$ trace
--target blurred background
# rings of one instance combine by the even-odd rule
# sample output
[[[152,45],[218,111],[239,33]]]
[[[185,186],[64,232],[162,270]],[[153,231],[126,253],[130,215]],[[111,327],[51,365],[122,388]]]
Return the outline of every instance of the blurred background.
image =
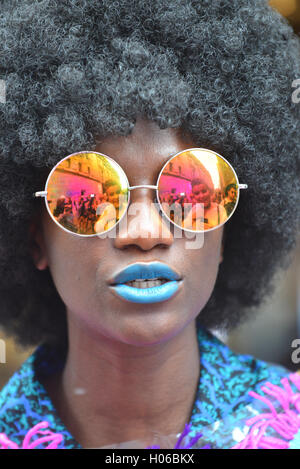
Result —
[[[276,287],[273,295],[269,298],[266,301],[257,312],[255,318],[236,330],[224,339],[232,349],[240,353],[248,353],[256,357],[270,362],[279,363],[292,370],[300,369],[300,364],[293,363],[291,358],[292,352],[297,350],[291,346],[294,339],[300,338],[300,234],[297,248],[293,257],[293,262],[288,271],[279,273],[275,283]],[[269,4],[285,17],[293,27],[295,32],[300,36],[300,0],[270,0]]]
[[[291,345],[294,340],[300,338],[300,239],[299,239],[297,248],[293,256],[293,261],[288,271],[279,272],[275,281],[275,289],[274,293],[271,297],[266,299],[264,304],[258,310],[254,317],[230,334],[227,338],[226,334],[224,340],[232,349],[240,353],[249,354],[266,361],[281,364],[287,368],[293,370],[300,370],[300,352],[299,355],[299,363],[293,363],[292,358],[292,353],[297,349]],[[298,347],[300,350],[300,339]]]
[[[293,363],[291,357],[294,350],[292,343],[295,339],[300,338],[300,235],[298,245],[293,257],[293,261],[288,271],[278,273],[276,278],[274,294],[264,302],[253,318],[229,335],[217,334],[236,352],[249,354],[266,361],[281,364],[292,370],[300,369],[300,364]],[[33,348],[24,350],[17,346],[12,339],[7,339],[0,330],[0,390],[18,367],[33,352]],[[270,5],[286,17],[294,29],[296,33],[300,35],[300,0],[270,0]]]
[[[299,33],[300,29],[300,1],[298,0],[270,0],[269,3],[272,7],[276,9],[284,16],[285,16],[290,23],[293,27],[295,31],[295,32]]]

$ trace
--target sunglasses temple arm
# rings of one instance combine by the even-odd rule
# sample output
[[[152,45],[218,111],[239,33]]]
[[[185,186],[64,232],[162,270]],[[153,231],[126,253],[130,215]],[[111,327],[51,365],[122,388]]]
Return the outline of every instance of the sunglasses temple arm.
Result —
[[[139,185],[137,186],[130,186],[128,189],[130,190],[138,188],[146,188],[153,189],[157,190],[158,188],[158,186],[152,185]]]
[[[47,191],[38,191],[40,192],[35,192],[33,195],[33,197],[46,197],[47,195]]]

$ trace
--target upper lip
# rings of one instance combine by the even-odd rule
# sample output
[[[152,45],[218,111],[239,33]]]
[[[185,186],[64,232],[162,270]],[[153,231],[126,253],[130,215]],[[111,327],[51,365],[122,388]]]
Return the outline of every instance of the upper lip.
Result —
[[[119,284],[129,282],[138,279],[144,279],[163,278],[171,280],[180,280],[181,278],[178,272],[166,264],[159,262],[155,262],[147,263],[143,262],[139,262],[130,265],[125,268],[117,273],[109,282],[111,284]]]

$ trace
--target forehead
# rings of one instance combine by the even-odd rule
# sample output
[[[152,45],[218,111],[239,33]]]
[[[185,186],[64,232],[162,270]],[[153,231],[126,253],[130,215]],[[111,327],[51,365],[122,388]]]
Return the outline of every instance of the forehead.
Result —
[[[174,155],[188,148],[197,146],[191,137],[184,136],[179,129],[160,129],[158,125],[151,121],[139,119],[137,122],[131,134],[127,136],[112,136],[97,140],[95,151],[106,154],[114,159],[124,170],[128,177],[130,185],[154,184],[164,164]]]

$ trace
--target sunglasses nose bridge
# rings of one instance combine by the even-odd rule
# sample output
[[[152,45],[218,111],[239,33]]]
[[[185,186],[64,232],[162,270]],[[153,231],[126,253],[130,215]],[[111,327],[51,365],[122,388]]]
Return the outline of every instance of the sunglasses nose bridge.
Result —
[[[139,188],[147,188],[157,190],[158,186],[154,185],[139,185],[137,186],[129,186],[129,190],[131,190]]]
[[[129,186],[128,191],[129,189],[129,204],[128,208],[129,212],[132,211],[133,206],[139,206],[144,203],[146,210],[148,210],[151,204],[156,205],[158,201],[156,196],[157,194],[157,190],[158,186],[152,185],[140,185],[136,186]],[[134,189],[143,189],[137,191]]]
[[[135,186],[130,186],[128,187],[130,198],[131,204],[133,200],[140,199],[143,193],[144,195],[148,193],[148,197],[150,197],[152,201],[155,199],[155,202],[159,202],[155,196],[157,193],[158,186],[154,185],[139,185]],[[136,193],[135,189],[144,189],[141,191],[137,191]],[[147,189],[152,189],[152,191],[148,191]],[[157,192],[152,192],[155,191]]]

